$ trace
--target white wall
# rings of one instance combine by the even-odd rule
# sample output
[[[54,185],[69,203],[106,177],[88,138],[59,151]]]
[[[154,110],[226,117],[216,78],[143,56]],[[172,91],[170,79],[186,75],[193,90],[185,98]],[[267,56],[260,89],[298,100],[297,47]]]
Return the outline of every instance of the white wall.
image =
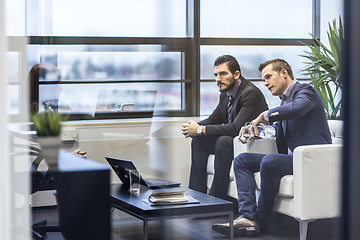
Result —
[[[70,123],[66,124],[64,131],[76,129],[78,137],[77,143],[72,149],[80,148],[86,151],[89,158],[105,164],[107,163],[104,157],[108,156],[125,159],[132,160],[136,166],[140,169],[144,177],[162,178],[174,181],[182,182],[182,186],[187,187],[190,169],[190,147],[191,139],[185,139],[180,130],[181,126],[187,119],[178,119],[161,119],[149,121],[145,120],[125,122],[121,121],[114,123],[101,122],[93,123]],[[120,182],[113,174],[111,182]]]

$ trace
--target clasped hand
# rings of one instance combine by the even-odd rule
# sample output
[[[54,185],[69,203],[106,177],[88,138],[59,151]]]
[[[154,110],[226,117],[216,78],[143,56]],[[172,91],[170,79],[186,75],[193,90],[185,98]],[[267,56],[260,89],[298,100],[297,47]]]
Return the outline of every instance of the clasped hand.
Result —
[[[191,120],[186,123],[183,124],[181,129],[182,133],[186,138],[190,137],[192,138],[198,135],[197,132],[197,128],[198,130],[199,125],[196,121],[192,120]]]

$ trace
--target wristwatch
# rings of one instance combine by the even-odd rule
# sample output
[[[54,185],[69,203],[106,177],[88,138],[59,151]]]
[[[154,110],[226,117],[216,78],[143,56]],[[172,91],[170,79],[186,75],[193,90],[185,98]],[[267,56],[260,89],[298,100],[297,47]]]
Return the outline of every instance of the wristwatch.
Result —
[[[197,134],[200,134],[198,135],[202,134],[203,128],[202,130],[202,126],[199,126],[197,129]]]

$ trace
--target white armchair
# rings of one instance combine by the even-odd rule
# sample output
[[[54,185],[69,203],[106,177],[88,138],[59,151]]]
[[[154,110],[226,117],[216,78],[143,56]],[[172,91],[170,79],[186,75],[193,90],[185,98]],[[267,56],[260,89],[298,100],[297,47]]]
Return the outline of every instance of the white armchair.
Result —
[[[307,235],[307,229],[308,223],[317,219],[323,219],[332,218],[340,216],[341,210],[340,206],[341,196],[341,162],[342,140],[342,130],[343,122],[338,120],[328,120],[329,125],[332,137],[333,144],[311,145],[297,147],[294,151],[293,175],[287,175],[282,178],[278,193],[273,210],[280,213],[293,217],[299,221],[300,227],[300,239],[305,240]],[[253,152],[267,154],[277,152],[275,140],[255,140],[245,144],[240,143],[236,137],[234,140],[234,157],[243,152]],[[237,198],[236,183],[235,185],[233,169],[232,168],[230,173],[231,179],[229,190],[230,195]],[[209,181],[209,186],[211,186],[211,177],[213,160],[210,157],[208,165]],[[254,174],[258,189],[260,189],[260,173]]]

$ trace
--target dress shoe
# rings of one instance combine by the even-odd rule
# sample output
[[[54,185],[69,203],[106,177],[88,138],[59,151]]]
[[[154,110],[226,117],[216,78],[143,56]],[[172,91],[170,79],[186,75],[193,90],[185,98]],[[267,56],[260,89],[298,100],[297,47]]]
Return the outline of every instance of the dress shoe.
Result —
[[[250,237],[254,237],[258,236],[259,232],[259,224],[255,221],[247,219],[243,217],[240,217],[234,220],[233,219],[233,224],[234,236],[239,237],[237,236]],[[212,229],[217,232],[228,236],[230,235],[230,224],[228,223],[216,223],[218,224],[213,224]]]

